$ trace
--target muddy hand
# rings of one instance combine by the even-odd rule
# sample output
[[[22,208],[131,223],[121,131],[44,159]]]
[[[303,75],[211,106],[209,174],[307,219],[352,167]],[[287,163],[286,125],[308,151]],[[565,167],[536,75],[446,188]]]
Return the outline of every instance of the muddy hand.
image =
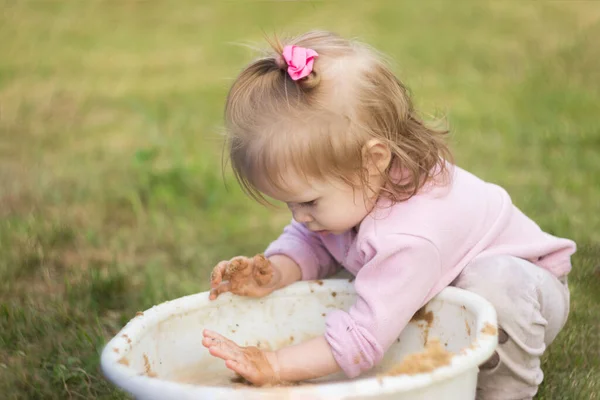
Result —
[[[275,363],[274,356],[274,352],[269,354],[255,347],[241,347],[237,345],[232,341],[217,333],[209,330],[204,330],[202,344],[208,349],[210,354],[224,360],[227,367],[255,385],[259,386],[268,385],[274,385],[280,382],[276,369],[271,362]]]
[[[271,263],[261,253],[252,258],[242,257],[236,257],[228,261],[222,261],[214,268],[211,277],[211,291],[209,297],[212,301],[221,294],[229,291],[235,294],[253,297],[262,297],[272,292],[274,287],[272,283],[273,273],[273,269]]]

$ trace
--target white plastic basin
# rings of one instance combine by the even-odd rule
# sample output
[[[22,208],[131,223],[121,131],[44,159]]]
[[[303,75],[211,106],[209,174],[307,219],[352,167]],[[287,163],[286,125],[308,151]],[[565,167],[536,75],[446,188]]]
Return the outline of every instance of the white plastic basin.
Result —
[[[102,369],[110,381],[139,399],[225,399],[229,400],[248,399],[456,399],[474,399],[479,365],[491,356],[497,344],[495,310],[488,302],[476,295],[453,287],[447,288],[428,304],[426,310],[433,313],[433,321],[412,321],[387,353],[383,361],[366,376],[347,381],[341,373],[305,385],[276,388],[256,388],[230,384],[233,373],[226,368],[222,360],[212,357],[201,344],[203,328],[213,329],[241,345],[254,345],[275,349],[320,335],[324,332],[325,315],[334,308],[348,309],[353,303],[355,296],[353,285],[346,280],[335,280],[299,282],[262,299],[252,299],[226,294],[211,303],[206,292],[181,298],[155,306],[130,321],[104,348],[101,359]],[[402,361],[407,354],[422,351],[426,341],[436,337],[454,354],[449,365],[440,367],[426,374],[386,376],[385,372]]]

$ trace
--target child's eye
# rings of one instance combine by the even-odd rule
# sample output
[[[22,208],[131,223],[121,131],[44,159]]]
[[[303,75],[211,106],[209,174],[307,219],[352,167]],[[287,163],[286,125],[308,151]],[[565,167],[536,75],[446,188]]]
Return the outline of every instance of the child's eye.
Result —
[[[300,206],[305,207],[311,207],[316,205],[316,200],[313,200],[311,201],[300,203]]]

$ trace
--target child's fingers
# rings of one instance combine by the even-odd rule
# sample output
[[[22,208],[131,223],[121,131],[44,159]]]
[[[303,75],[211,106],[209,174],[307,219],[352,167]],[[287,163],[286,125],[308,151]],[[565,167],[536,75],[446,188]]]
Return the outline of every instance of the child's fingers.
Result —
[[[213,338],[218,334],[214,331],[208,329],[204,329],[202,332],[203,336],[206,337]]]
[[[216,357],[220,358],[224,360],[234,360],[239,361],[244,357],[238,347],[234,347],[226,343],[219,341],[217,344],[208,348],[210,354]],[[215,340],[214,338],[210,340]]]
[[[251,269],[251,261],[246,257],[242,256],[238,256],[230,260],[225,269],[223,273],[223,279],[230,280],[234,278],[234,275],[239,281],[240,277],[246,277]]]
[[[203,334],[204,337],[209,337],[207,338],[215,339],[232,346],[238,347],[236,343],[230,340],[223,336],[218,333],[208,329],[204,329]]]
[[[218,342],[212,338],[204,337],[202,340],[202,345],[207,348],[209,349],[214,346],[217,345]]]
[[[231,291],[231,283],[227,282],[226,283],[222,283],[218,286],[215,288],[211,289],[209,296],[210,301],[211,300],[215,300],[220,294]]]
[[[224,273],[228,263],[228,261],[221,261],[214,267],[212,272],[211,275],[211,288],[215,288],[222,282]]]
[[[253,260],[254,268],[254,278],[258,286],[264,286],[268,284],[271,280],[273,275],[273,270],[271,265],[269,261],[261,254],[254,256]]]
[[[239,347],[234,342],[215,332],[207,329],[203,330],[203,337],[202,344],[209,349],[211,355],[224,359],[224,360],[233,359],[239,360],[242,355]]]
[[[255,370],[244,363],[234,360],[226,360],[225,363],[226,367],[240,375],[247,380],[252,383],[257,383],[256,381],[257,375]]]

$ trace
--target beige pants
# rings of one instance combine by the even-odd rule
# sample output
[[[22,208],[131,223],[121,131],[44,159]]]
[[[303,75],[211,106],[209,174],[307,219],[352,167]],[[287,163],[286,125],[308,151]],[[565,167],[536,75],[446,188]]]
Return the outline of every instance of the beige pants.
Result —
[[[487,299],[497,310],[499,329],[499,345],[496,352],[480,369],[476,399],[511,400],[531,399],[537,393],[538,387],[543,379],[543,373],[540,367],[540,358],[548,346],[555,338],[566,322],[569,310],[569,292],[565,278],[558,279],[547,271],[525,260],[510,256],[493,256],[474,261],[466,267],[452,285],[475,293]]]

